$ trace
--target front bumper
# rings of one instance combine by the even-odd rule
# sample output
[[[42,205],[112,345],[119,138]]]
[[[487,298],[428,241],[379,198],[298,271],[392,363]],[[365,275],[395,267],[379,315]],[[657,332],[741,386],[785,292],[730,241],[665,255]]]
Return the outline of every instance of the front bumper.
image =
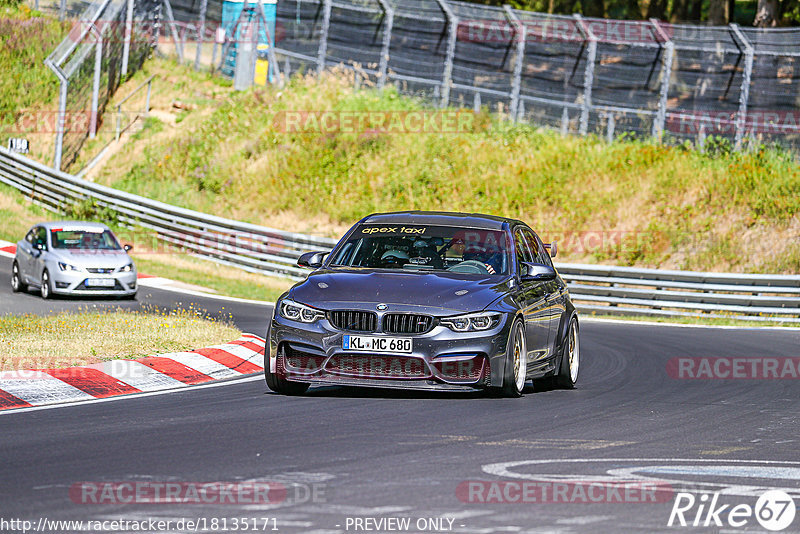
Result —
[[[482,332],[457,333],[439,324],[425,334],[395,334],[346,332],[337,329],[325,318],[309,324],[291,321],[279,316],[272,319],[268,343],[270,372],[285,380],[317,384],[397,388],[428,390],[469,391],[490,386],[501,386],[502,382],[508,334],[513,318],[505,316],[495,328]],[[345,334],[412,339],[412,353],[404,354],[351,352],[343,348],[343,338]]]
[[[103,296],[127,296],[135,294],[137,289],[137,275],[136,271],[102,274],[83,271],[62,271],[58,269],[51,269],[50,273],[52,293],[62,295]],[[107,280],[106,284],[114,284],[109,286],[97,284],[94,280]]]

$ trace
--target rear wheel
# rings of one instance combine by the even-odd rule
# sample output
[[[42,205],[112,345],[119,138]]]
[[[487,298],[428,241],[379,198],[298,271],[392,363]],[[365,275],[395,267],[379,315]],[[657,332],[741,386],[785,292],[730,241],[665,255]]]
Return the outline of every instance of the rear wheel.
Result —
[[[580,363],[580,345],[578,331],[577,321],[574,317],[570,323],[565,343],[562,352],[562,358],[560,371],[556,379],[557,383],[560,387],[570,389],[574,388],[578,378],[578,374]]]
[[[309,383],[292,382],[282,378],[276,373],[271,372],[268,352],[270,343],[268,334],[265,341],[264,360],[264,371],[266,383],[269,389],[277,393],[288,395],[301,395],[307,391],[309,387]],[[282,367],[283,355],[280,350],[277,356],[278,362],[278,368],[275,370],[279,372]]]
[[[52,295],[50,277],[48,271],[45,269],[42,274],[41,281],[41,297],[44,299],[49,299]]]
[[[502,390],[503,395],[509,397],[520,397],[526,381],[527,363],[527,350],[526,346],[523,326],[521,321],[517,320],[512,327],[509,337],[506,359]]]
[[[11,284],[13,292],[17,292],[24,291],[28,287],[22,282],[21,275],[19,269],[18,263],[14,260],[12,267],[12,271]]]

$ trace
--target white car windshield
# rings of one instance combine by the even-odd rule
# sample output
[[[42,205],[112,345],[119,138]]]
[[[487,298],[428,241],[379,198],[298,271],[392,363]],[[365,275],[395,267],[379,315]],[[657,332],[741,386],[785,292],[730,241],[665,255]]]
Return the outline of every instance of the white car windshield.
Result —
[[[95,230],[85,229],[53,229],[51,232],[51,239],[53,247],[57,249],[105,250],[119,250],[121,247],[113,234],[108,230],[99,229]]]
[[[365,224],[358,227],[333,259],[330,265],[349,267],[399,269],[414,271],[445,271],[487,275],[506,275],[509,270],[509,250],[507,234],[503,231],[454,227],[389,224],[377,225]]]

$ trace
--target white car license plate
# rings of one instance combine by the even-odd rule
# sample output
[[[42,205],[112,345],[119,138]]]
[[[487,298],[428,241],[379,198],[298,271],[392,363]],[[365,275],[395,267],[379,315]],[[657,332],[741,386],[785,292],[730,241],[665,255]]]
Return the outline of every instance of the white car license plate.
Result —
[[[115,287],[115,280],[108,278],[89,278],[86,282],[86,286],[109,287]]]
[[[370,336],[344,335],[343,338],[342,349],[354,352],[404,353],[405,354],[412,352],[412,339],[406,338],[401,338]]]

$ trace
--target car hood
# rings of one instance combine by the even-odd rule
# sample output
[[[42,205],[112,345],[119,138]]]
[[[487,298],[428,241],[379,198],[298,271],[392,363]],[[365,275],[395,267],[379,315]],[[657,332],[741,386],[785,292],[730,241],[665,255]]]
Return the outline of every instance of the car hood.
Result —
[[[322,269],[311,273],[307,280],[295,286],[290,292],[288,297],[299,302],[323,309],[366,309],[374,311],[377,304],[386,304],[389,311],[422,312],[421,308],[426,308],[428,313],[448,315],[482,310],[508,291],[508,277],[469,275],[445,272],[427,273],[398,271],[392,272],[381,270]]]
[[[101,268],[118,268],[133,262],[130,257],[124,250],[91,250],[69,249],[51,249],[50,258],[56,261],[62,261],[77,267],[88,268],[94,267]]]

